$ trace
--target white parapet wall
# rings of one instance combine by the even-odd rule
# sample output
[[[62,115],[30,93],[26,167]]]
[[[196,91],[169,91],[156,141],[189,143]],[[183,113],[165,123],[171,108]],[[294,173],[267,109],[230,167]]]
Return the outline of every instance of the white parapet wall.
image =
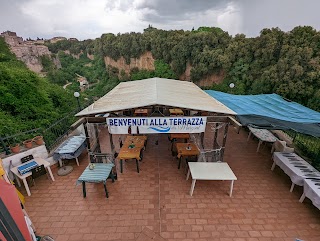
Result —
[[[48,157],[48,152],[45,145],[41,145],[33,148],[31,148],[9,156],[2,159],[4,168],[9,175],[10,171],[9,169],[10,163],[10,161],[12,161],[12,165],[15,166],[17,166],[21,164],[21,158],[29,155],[33,155],[35,159],[36,158],[42,158],[50,162],[50,163],[52,166],[55,162],[52,157]]]
[[[33,148],[22,150],[21,152],[2,158],[3,164],[3,166],[5,170],[9,175],[10,177],[10,161],[12,161],[12,166],[17,166],[21,164],[21,158],[29,155],[33,155],[34,158],[42,158],[48,161],[52,165],[57,163],[57,161],[53,160],[53,158],[50,154],[50,157],[45,145],[43,144],[44,145],[34,146]],[[72,133],[70,133],[68,137],[76,135],[84,135],[85,133],[83,125],[80,125],[79,127],[75,129]],[[92,131],[90,127],[90,133],[91,131],[93,135],[94,130],[92,127]]]

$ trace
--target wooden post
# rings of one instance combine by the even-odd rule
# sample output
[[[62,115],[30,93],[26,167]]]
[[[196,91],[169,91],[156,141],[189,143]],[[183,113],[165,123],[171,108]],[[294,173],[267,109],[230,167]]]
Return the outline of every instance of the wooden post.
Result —
[[[100,143],[99,138],[99,133],[97,124],[94,124],[95,133],[96,139],[96,143],[97,143],[96,147],[94,151],[95,152],[101,153]]]
[[[216,149],[218,145],[217,145],[218,131],[218,127],[219,123],[216,122],[215,125],[215,130],[213,144],[213,149]]]
[[[110,145],[111,151],[112,156],[115,152],[114,149],[115,149],[113,141],[112,134],[108,132],[109,134]]]
[[[90,140],[89,133],[88,135],[87,123],[89,122],[87,122],[83,123],[86,139],[87,147],[87,148],[90,152],[91,151]]]
[[[229,123],[226,122],[225,125],[226,125],[224,131],[223,141],[221,149],[221,161],[223,161],[225,147],[227,138]]]
[[[204,148],[204,132],[202,132],[200,133],[200,137],[202,148],[203,150]]]

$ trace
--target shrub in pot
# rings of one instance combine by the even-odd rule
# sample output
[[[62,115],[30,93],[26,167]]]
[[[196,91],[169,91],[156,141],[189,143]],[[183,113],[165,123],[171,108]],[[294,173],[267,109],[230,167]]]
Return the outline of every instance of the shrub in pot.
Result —
[[[32,144],[33,140],[32,139],[27,139],[29,140],[25,140],[23,143],[26,148],[32,148]]]
[[[42,145],[44,143],[43,140],[43,136],[37,136],[33,138],[33,141],[38,145]]]
[[[12,153],[19,153],[20,151],[20,147],[19,143],[15,143],[15,144],[10,145],[10,149]]]

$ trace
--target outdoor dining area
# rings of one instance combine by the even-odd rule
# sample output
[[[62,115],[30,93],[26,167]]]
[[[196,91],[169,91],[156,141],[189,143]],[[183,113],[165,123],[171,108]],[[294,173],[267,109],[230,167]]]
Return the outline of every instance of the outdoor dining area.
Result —
[[[287,142],[270,130],[255,125],[243,126],[235,118],[236,112],[221,102],[214,99],[190,82],[154,78],[145,80],[122,83],[93,104],[75,115],[80,118],[73,127],[77,133],[68,137],[58,146],[53,155],[56,164],[49,166],[44,165],[48,172],[47,179],[44,174],[29,190],[19,189],[23,195],[27,193],[25,207],[39,234],[50,234],[56,241],[63,240],[135,240],[139,241],[160,240],[282,240],[320,240],[320,198],[319,187],[320,173],[295,152],[294,148],[286,146]],[[13,172],[18,181],[27,179],[14,171],[24,164],[15,165]],[[31,158],[27,164],[37,161],[37,158]],[[65,176],[59,174],[70,167]],[[124,92],[131,99],[123,99]],[[190,95],[185,99],[186,92]]]
[[[59,176],[55,174],[58,168],[52,168],[56,181],[52,183],[46,178],[40,179],[32,190],[32,196],[26,198],[26,208],[38,232],[49,234],[57,240],[136,240],[140,237],[149,240],[147,234],[152,237],[159,236],[164,240],[189,240],[232,239],[248,239],[291,240],[296,237],[305,240],[316,240],[319,236],[319,212],[310,200],[305,200],[302,205],[298,201],[303,192],[303,187],[297,186],[290,194],[289,189],[291,181],[279,168],[271,172],[272,161],[270,157],[270,149],[268,145],[256,154],[257,141],[246,142],[247,132],[243,130],[238,134],[234,129],[229,129],[229,138],[227,142],[224,160],[230,167],[238,179],[234,184],[232,198],[229,198],[231,181],[218,181],[198,180],[191,197],[190,192],[192,183],[182,168],[178,170],[178,159],[172,156],[167,135],[148,135],[148,143],[142,160],[140,164],[140,174],[136,169],[136,163],[130,160],[125,163],[123,173],[118,175],[117,180],[107,179],[106,183],[109,197],[107,198],[102,183],[90,184],[86,185],[86,198],[83,197],[81,186],[76,186],[75,182],[88,166],[88,156],[85,152],[79,156],[79,168],[74,161],[69,164],[75,168],[68,176]],[[107,151],[110,143],[107,128],[101,128],[99,134],[103,151]],[[116,144],[116,150],[120,152],[120,146]],[[114,141],[120,136],[113,136]],[[297,224],[296,217],[300,218]]]

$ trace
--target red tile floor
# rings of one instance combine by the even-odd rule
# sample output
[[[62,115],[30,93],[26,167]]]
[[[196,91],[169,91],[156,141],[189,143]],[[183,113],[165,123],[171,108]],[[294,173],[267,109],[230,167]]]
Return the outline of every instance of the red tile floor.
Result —
[[[114,184],[108,179],[107,186],[110,198],[106,198],[102,184],[87,184],[87,197],[83,198],[81,185],[76,186],[76,181],[88,163],[87,152],[81,155],[79,168],[73,160],[68,163],[74,167],[73,172],[66,176],[56,176],[57,168],[53,169],[56,181],[52,183],[44,176],[36,181],[36,186],[31,187],[32,197],[26,197],[26,208],[37,230],[40,235],[50,234],[56,241],[73,240],[79,241],[96,240],[184,240],[188,241],[195,240],[199,241],[210,240],[239,241],[244,240],[259,241],[284,240],[293,241],[297,238],[307,241],[320,241],[320,211],[307,199],[302,203],[298,202],[302,192],[302,187],[296,187],[292,193],[288,192],[291,184],[289,177],[277,167],[272,173],[270,169],[272,164],[269,145],[264,146],[256,154],[257,140],[253,139],[246,141],[247,133],[244,129],[238,134],[230,127],[225,154],[225,161],[228,162],[238,179],[235,183],[232,198],[228,196],[230,182],[226,181],[197,181],[193,197],[189,196],[191,180],[186,181],[184,169],[177,170],[177,160],[173,159],[170,152],[170,144],[165,134],[149,135],[148,144],[143,160],[140,164],[141,170],[137,173],[134,161],[127,161],[124,166],[124,173],[119,175],[118,179]],[[102,146],[107,145],[107,136],[103,129],[100,133]]]

